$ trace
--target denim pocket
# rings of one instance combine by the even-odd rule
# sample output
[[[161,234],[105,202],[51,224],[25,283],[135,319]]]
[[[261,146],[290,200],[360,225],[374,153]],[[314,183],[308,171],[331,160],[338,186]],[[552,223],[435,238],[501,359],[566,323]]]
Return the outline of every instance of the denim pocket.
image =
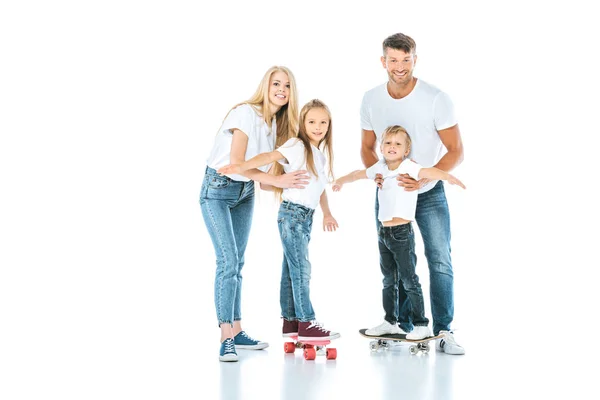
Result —
[[[208,181],[208,188],[211,189],[221,189],[227,187],[231,181],[230,179],[224,176],[208,175],[207,174],[206,178]]]
[[[394,227],[391,231],[391,236],[395,241],[400,242],[406,242],[409,240],[410,236],[410,228],[406,226],[402,225],[401,225]]]

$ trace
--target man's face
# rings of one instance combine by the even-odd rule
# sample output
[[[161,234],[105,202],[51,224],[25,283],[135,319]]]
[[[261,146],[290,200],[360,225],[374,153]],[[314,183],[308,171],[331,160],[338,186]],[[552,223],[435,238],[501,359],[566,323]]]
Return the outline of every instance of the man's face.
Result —
[[[396,84],[407,84],[412,80],[414,67],[415,67],[417,56],[411,53],[405,53],[405,51],[387,48],[385,57],[381,57],[381,59],[383,66],[387,71],[390,81]]]

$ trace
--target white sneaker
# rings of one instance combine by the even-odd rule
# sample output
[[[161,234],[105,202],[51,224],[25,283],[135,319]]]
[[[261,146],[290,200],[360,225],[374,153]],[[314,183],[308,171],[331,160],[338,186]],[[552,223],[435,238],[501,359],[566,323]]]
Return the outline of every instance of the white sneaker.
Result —
[[[406,335],[406,339],[414,340],[418,340],[426,338],[432,336],[432,332],[428,326],[415,326],[411,332]]]
[[[398,325],[390,323],[384,320],[383,323],[373,328],[365,330],[367,335],[378,336],[389,334],[406,334]]]
[[[443,352],[447,354],[456,355],[461,355],[465,354],[464,348],[458,344],[455,340],[452,332],[448,331],[440,331],[439,334],[443,334],[444,338],[436,340],[436,349]]]

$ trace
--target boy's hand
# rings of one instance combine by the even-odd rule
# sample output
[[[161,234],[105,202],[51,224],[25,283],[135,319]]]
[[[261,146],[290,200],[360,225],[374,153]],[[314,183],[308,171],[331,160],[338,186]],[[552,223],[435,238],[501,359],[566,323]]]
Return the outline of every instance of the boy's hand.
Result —
[[[218,169],[217,172],[218,173],[222,175],[235,174],[239,174],[242,172],[241,169],[240,164],[229,164]]]
[[[335,192],[337,192],[341,190],[343,186],[343,184],[341,184],[336,181],[334,181],[332,185],[332,190]]]
[[[448,178],[447,180],[450,184],[457,185],[463,188],[464,189],[466,189],[465,185],[457,178],[454,176],[450,174],[448,174]]]
[[[333,216],[329,215],[328,216],[324,216],[323,221],[323,230],[331,232],[336,230],[339,226],[337,222]]]

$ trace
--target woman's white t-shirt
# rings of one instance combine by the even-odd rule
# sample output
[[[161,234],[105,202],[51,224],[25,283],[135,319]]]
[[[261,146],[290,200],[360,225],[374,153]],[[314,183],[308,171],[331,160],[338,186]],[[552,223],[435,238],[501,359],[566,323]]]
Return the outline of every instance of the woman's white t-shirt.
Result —
[[[270,128],[265,122],[262,116],[249,104],[242,104],[229,112],[218,132],[210,155],[207,160],[207,165],[216,170],[231,163],[230,158],[233,130],[237,129],[248,135],[248,142],[245,157],[245,161],[261,153],[274,151],[276,137],[276,121],[274,118]],[[248,182],[250,179],[244,176],[235,174],[226,175],[234,180]],[[268,171],[271,164],[258,168],[258,169],[264,172]]]
[[[382,174],[384,181],[382,187],[378,191],[379,212],[378,219],[382,222],[390,221],[395,217],[404,219],[410,221],[414,221],[418,195],[418,190],[406,191],[403,187],[398,186],[397,175],[408,173],[413,179],[418,180],[418,174],[422,167],[421,165],[406,158],[395,170],[390,170],[386,164],[385,160],[381,160],[366,170],[367,177],[372,180],[376,178],[376,174]]]
[[[319,177],[314,176],[307,168],[305,152],[305,147],[302,141],[297,138],[291,138],[276,150],[286,158],[278,162],[283,165],[284,171],[287,173],[299,170],[307,170],[310,176],[309,183],[303,189],[289,188],[283,188],[282,199],[291,202],[302,205],[309,208],[314,209],[319,205],[320,197],[327,184],[327,176],[325,170],[326,162],[326,158],[322,151],[313,145],[311,145],[315,167]]]

